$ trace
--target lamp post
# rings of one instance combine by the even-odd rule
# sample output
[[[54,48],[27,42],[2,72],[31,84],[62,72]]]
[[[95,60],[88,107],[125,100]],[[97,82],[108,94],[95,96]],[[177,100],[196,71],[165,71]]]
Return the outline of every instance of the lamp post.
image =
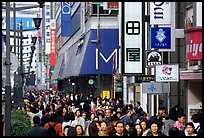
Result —
[[[6,69],[6,74],[5,97],[5,132],[5,136],[10,136],[11,134],[11,90],[10,73],[10,38],[10,31],[13,31],[10,28],[10,11],[15,11],[13,12],[23,10],[34,8],[40,7],[38,6],[40,5],[36,5],[24,7],[20,7],[16,8],[14,3],[14,8],[10,7],[10,2],[6,2],[6,6],[2,6],[2,9],[6,9],[6,44],[6,63],[5,61]],[[20,54],[21,52],[20,60],[20,65],[22,65],[23,60],[22,53],[22,42],[21,40],[20,49],[21,47]],[[22,34],[23,30],[22,29],[22,23],[21,25],[20,31],[21,37],[20,37],[22,41],[22,37],[23,39]],[[22,76],[23,79],[23,74],[22,66],[21,66],[20,73]],[[14,20],[16,20],[15,17],[15,13],[14,16]],[[22,78],[22,83],[20,84],[23,84],[23,80]],[[36,28],[38,27],[39,29],[39,26],[36,26]],[[14,35],[14,39],[16,38]],[[14,30],[15,32],[15,27]],[[15,36],[15,33],[14,34]],[[15,47],[15,44],[14,45]]]

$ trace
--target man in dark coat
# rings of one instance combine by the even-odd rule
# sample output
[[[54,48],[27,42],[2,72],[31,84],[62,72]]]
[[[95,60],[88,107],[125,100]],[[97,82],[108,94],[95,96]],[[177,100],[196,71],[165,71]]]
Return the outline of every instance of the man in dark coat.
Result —
[[[26,136],[47,136],[47,129],[43,128],[44,127],[39,126],[40,121],[40,117],[38,116],[34,116],[33,119],[34,127],[29,130],[25,135]]]

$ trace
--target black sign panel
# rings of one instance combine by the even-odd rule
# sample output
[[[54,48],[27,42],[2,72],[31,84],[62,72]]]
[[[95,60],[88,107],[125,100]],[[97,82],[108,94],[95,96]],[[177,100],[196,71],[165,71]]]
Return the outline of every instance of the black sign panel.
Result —
[[[146,67],[155,67],[153,66],[163,64],[163,53],[158,51],[146,51]]]
[[[137,75],[139,76],[135,76],[135,83],[148,82],[156,80],[154,79],[154,75]]]

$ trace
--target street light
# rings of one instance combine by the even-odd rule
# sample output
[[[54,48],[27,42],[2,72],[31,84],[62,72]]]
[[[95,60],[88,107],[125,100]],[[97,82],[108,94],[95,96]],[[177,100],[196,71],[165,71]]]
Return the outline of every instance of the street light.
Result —
[[[2,9],[6,9],[6,43],[7,41],[6,48],[6,75],[5,96],[5,108],[5,134],[6,136],[10,136],[11,134],[11,90],[10,73],[10,30],[11,32],[10,25],[10,11],[19,11],[28,9],[35,8],[39,7],[39,5],[36,5],[24,7],[17,7],[19,8],[13,7],[13,9],[10,5],[10,2],[6,2],[6,6],[2,6]],[[21,46],[20,44],[21,52],[21,61],[20,59],[21,65],[20,73],[22,76],[23,79],[22,61],[23,63],[22,50],[23,46],[22,45],[22,33],[23,29],[22,28],[22,23],[20,28],[21,32]],[[36,28],[39,28],[40,24],[39,21],[38,24],[36,23],[35,22]],[[15,15],[14,13],[14,20],[16,20]],[[15,28],[14,30],[14,35],[15,33]],[[15,37],[13,38],[15,39]],[[15,42],[15,40],[13,41]],[[23,83],[23,80],[22,81]],[[18,92],[19,94],[19,91]]]

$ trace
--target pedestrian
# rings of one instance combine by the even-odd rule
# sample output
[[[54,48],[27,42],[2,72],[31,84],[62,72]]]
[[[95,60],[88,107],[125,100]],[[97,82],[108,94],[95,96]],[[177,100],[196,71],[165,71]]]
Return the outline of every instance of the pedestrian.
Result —
[[[38,116],[34,116],[33,119],[34,126],[24,135],[27,136],[47,136],[47,129],[44,128],[39,125],[40,123],[40,117]]]
[[[165,135],[160,131],[162,126],[161,127],[161,122],[160,124],[158,120],[154,120],[156,121],[152,121],[150,124],[150,132],[148,132],[146,136],[167,136]]]
[[[44,127],[44,128],[49,129],[49,127],[55,125],[54,128],[56,132],[56,136],[64,136],[64,135],[62,131],[62,125],[61,124],[57,122],[58,118],[58,115],[56,113],[52,113],[50,116],[50,122],[47,123]]]
[[[197,136],[197,135],[194,130],[195,130],[194,124],[192,122],[188,122],[187,124],[186,122],[185,129],[185,136]]]
[[[186,114],[182,112],[180,112],[179,114],[178,112],[177,120],[174,124],[173,128],[174,127],[177,127],[181,133],[183,133],[184,136],[184,131],[185,127],[184,122],[185,122]]]
[[[115,134],[114,132],[112,136],[128,136],[128,133],[123,122],[119,121],[116,123],[115,131],[116,129]]]
[[[143,136],[143,129],[141,125],[142,124],[135,124],[134,129],[135,127],[136,136]]]
[[[76,136],[85,136],[85,134],[83,130],[83,127],[80,125],[76,125],[75,129],[76,133]]]

